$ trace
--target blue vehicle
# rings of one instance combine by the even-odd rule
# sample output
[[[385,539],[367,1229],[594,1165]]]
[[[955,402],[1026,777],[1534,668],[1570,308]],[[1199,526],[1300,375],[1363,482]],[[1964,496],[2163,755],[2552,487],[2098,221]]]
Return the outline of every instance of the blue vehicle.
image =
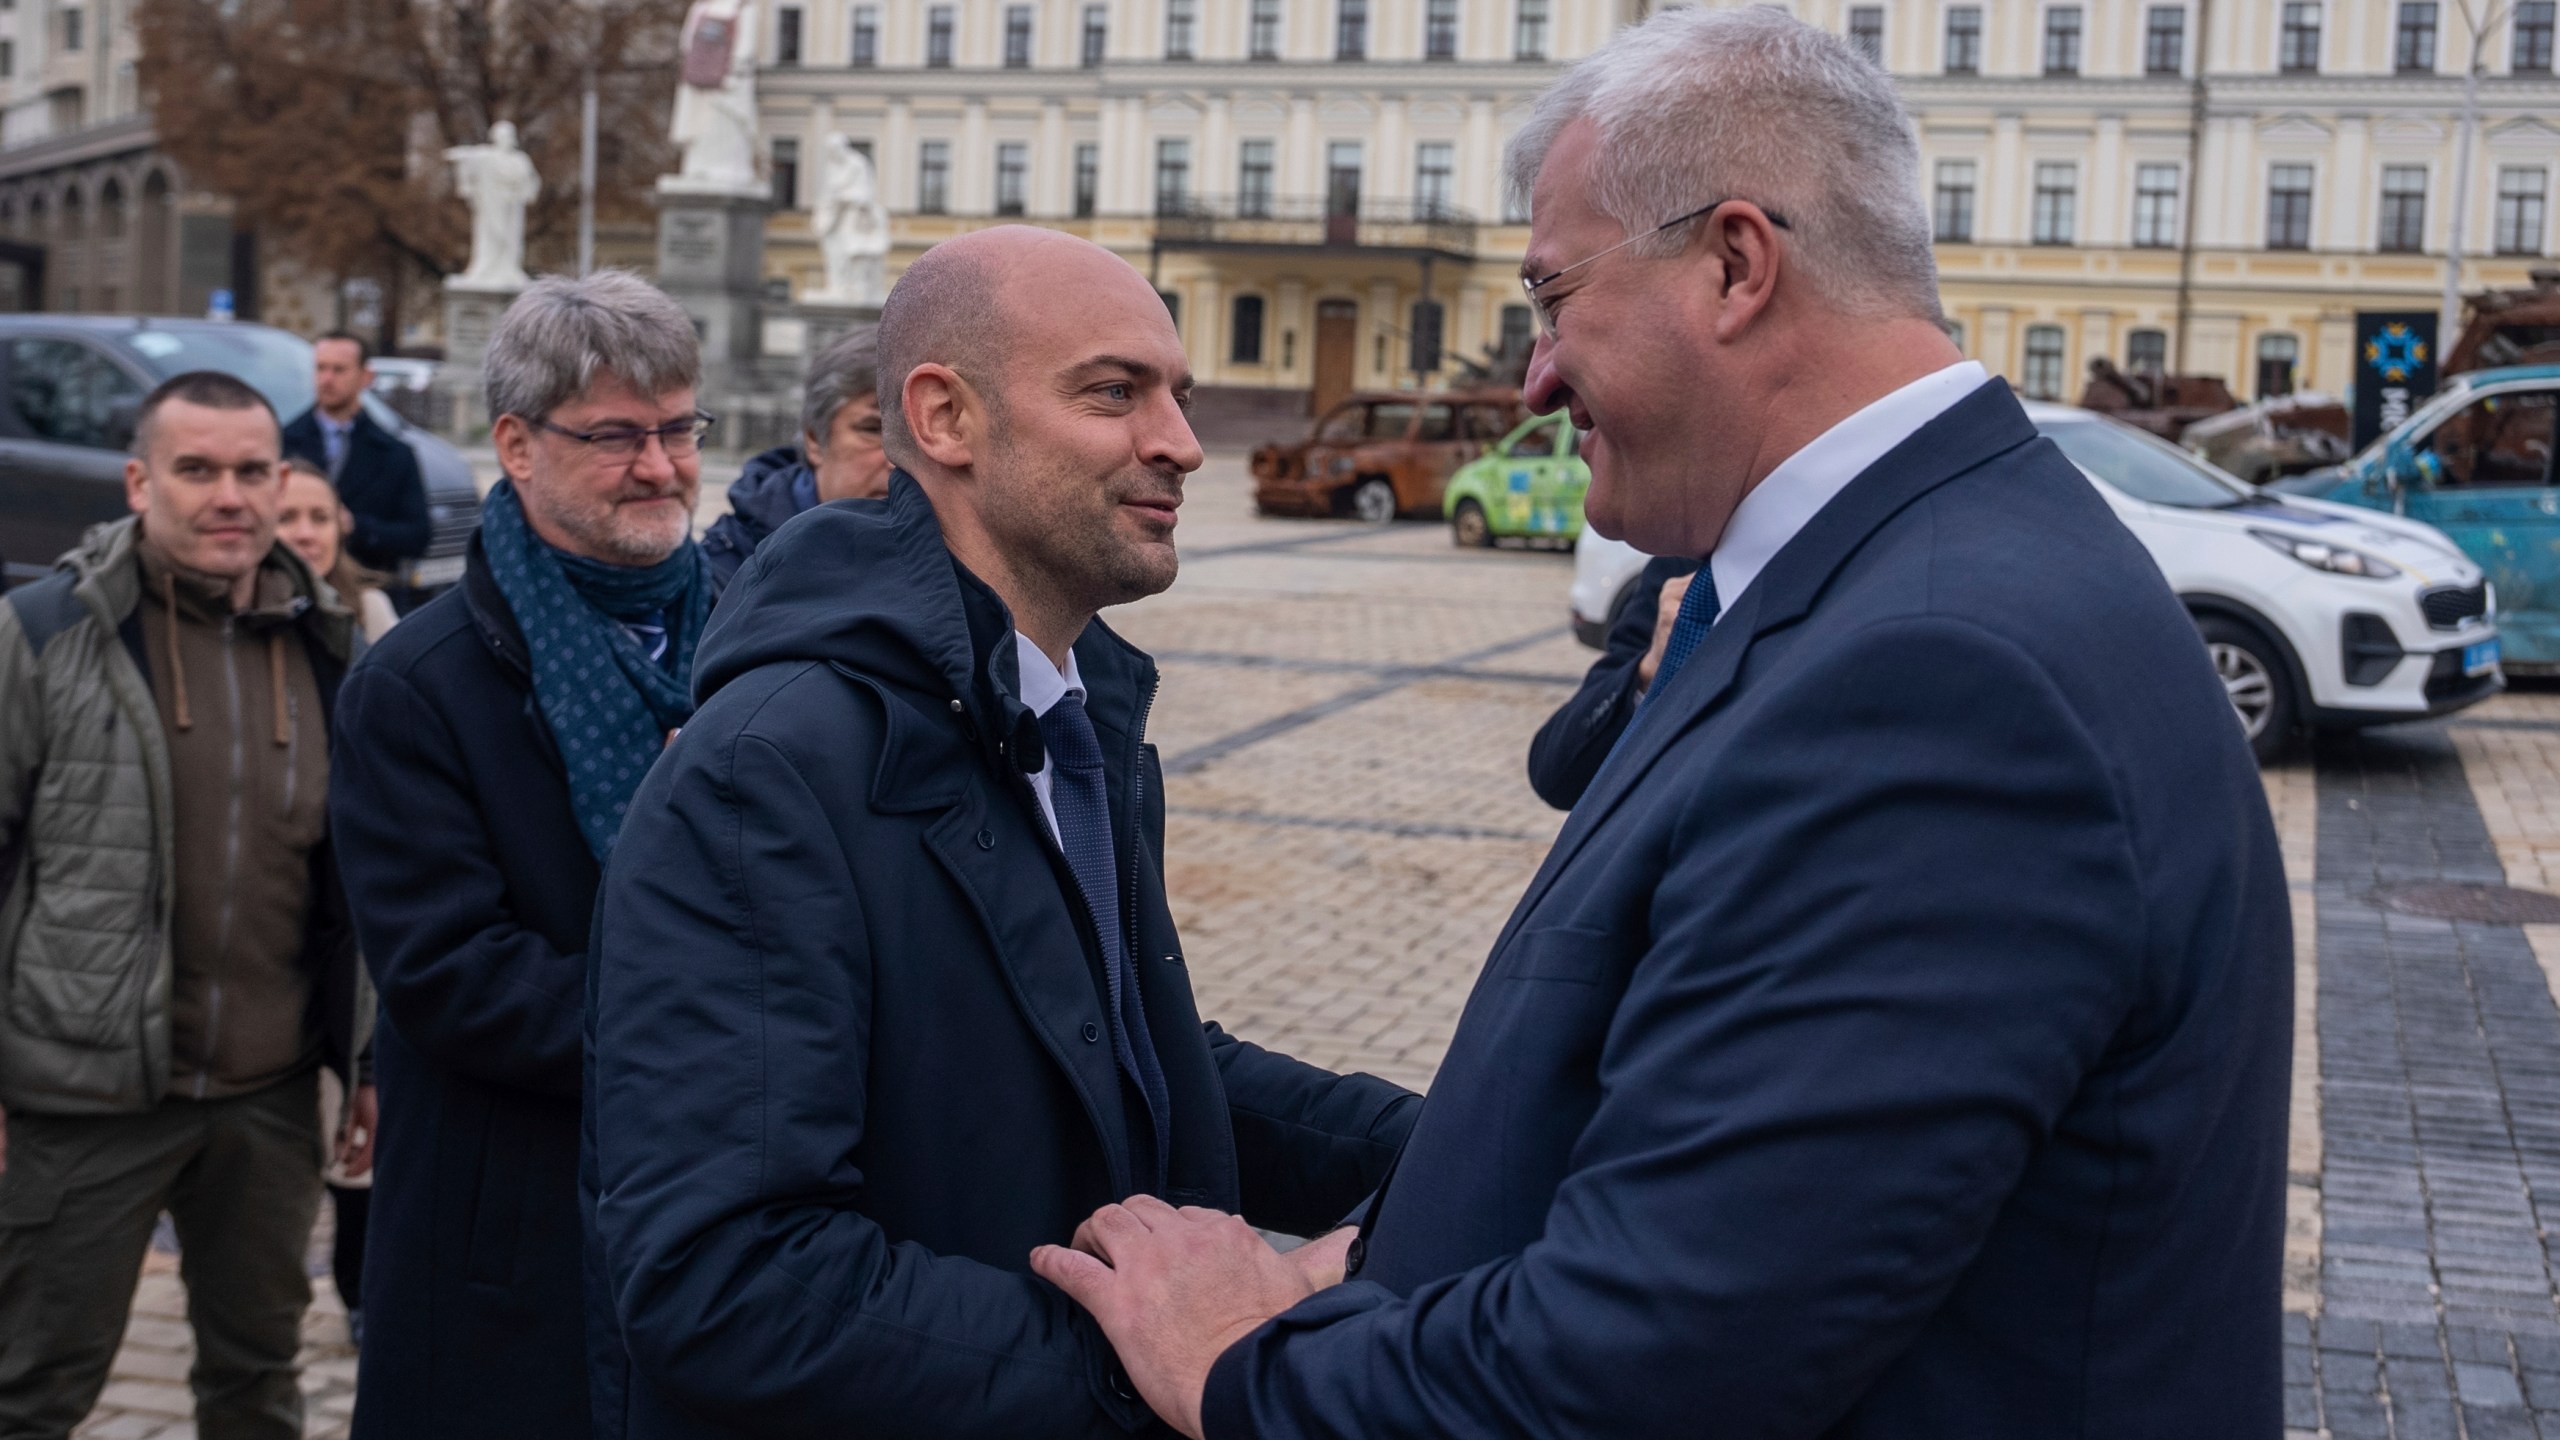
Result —
[[[2383,510],[2425,522],[2445,532],[2485,571],[2492,584],[2507,670],[2529,674],[2560,674],[2560,442],[2560,363],[2474,370],[2451,377],[2442,390],[2362,452],[2340,466],[2276,481],[2269,489]]]

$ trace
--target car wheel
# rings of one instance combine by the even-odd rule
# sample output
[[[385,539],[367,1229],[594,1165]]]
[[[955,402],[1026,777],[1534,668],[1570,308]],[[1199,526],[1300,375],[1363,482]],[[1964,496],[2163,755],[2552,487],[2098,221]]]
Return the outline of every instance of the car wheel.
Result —
[[[2222,617],[2210,616],[2198,620],[2198,629],[2253,753],[2262,765],[2277,760],[2291,746],[2297,724],[2298,706],[2290,670],[2280,649],[2254,627]]]
[[[1397,518],[1398,506],[1394,490],[1390,482],[1383,478],[1373,476],[1360,481],[1351,493],[1351,509],[1354,516],[1365,523],[1385,524]]]
[[[1460,502],[1453,515],[1451,525],[1453,543],[1462,548],[1490,548],[1495,542],[1484,510],[1478,502],[1470,499]]]

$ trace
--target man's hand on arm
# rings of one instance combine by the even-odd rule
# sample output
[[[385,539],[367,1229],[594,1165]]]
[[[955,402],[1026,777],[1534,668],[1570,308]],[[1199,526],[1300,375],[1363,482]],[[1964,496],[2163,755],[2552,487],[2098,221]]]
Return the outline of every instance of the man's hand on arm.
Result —
[[[1677,575],[1664,581],[1660,590],[1655,624],[1648,648],[1638,664],[1638,687],[1640,691],[1648,689],[1656,676],[1674,626],[1680,606],[1691,581],[1691,575]]]
[[[370,1084],[356,1086],[351,1095],[336,1139],[335,1160],[337,1168],[351,1179],[365,1176],[371,1171],[378,1123],[378,1100],[376,1087]]]
[[[1239,1217],[1200,1207],[1176,1208],[1143,1194],[1098,1211],[1078,1229],[1073,1247],[1041,1246],[1031,1253],[1032,1268],[1093,1314],[1140,1395],[1170,1426],[1200,1440],[1202,1395],[1213,1363],[1235,1342],[1322,1287],[1310,1271],[1330,1255],[1334,1279],[1351,1233],[1345,1230],[1301,1248],[1320,1252],[1306,1261],[1276,1252]]]

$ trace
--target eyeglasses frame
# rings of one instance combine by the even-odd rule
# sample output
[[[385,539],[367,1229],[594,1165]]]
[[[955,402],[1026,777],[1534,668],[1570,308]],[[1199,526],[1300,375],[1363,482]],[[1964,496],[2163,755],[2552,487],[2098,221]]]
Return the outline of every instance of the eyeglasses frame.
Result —
[[[1708,203],[1665,222],[1647,231],[1628,237],[1601,251],[1538,277],[1521,276],[1521,283],[1539,332],[1548,339],[1555,339],[1556,331],[1553,320],[1539,293],[1544,286],[1573,271],[1582,268],[1643,240],[1710,215],[1724,205],[1739,202],[1754,204],[1775,228],[1792,230],[1790,222],[1777,212],[1741,196],[1729,196]]]

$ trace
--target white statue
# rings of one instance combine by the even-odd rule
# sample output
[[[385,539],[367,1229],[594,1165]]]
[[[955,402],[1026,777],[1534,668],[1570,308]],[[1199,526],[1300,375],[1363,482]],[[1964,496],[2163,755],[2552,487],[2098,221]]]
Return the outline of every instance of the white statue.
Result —
[[[468,206],[472,217],[472,244],[467,269],[449,283],[468,288],[503,289],[524,287],[530,280],[523,267],[525,207],[540,193],[540,182],[530,159],[517,147],[515,126],[502,120],[493,126],[488,143],[450,147],[444,155],[455,168],[455,189]]]
[[[755,91],[757,0],[694,0],[681,31],[682,68],[669,134],[683,148],[679,173],[661,180],[660,189],[711,193],[762,194],[757,172],[757,115]]]
[[[874,173],[868,158],[843,133],[827,136],[821,182],[812,215],[812,227],[826,266],[824,288],[811,299],[861,305],[877,305],[885,296],[884,265],[890,242],[888,210],[878,199]]]

